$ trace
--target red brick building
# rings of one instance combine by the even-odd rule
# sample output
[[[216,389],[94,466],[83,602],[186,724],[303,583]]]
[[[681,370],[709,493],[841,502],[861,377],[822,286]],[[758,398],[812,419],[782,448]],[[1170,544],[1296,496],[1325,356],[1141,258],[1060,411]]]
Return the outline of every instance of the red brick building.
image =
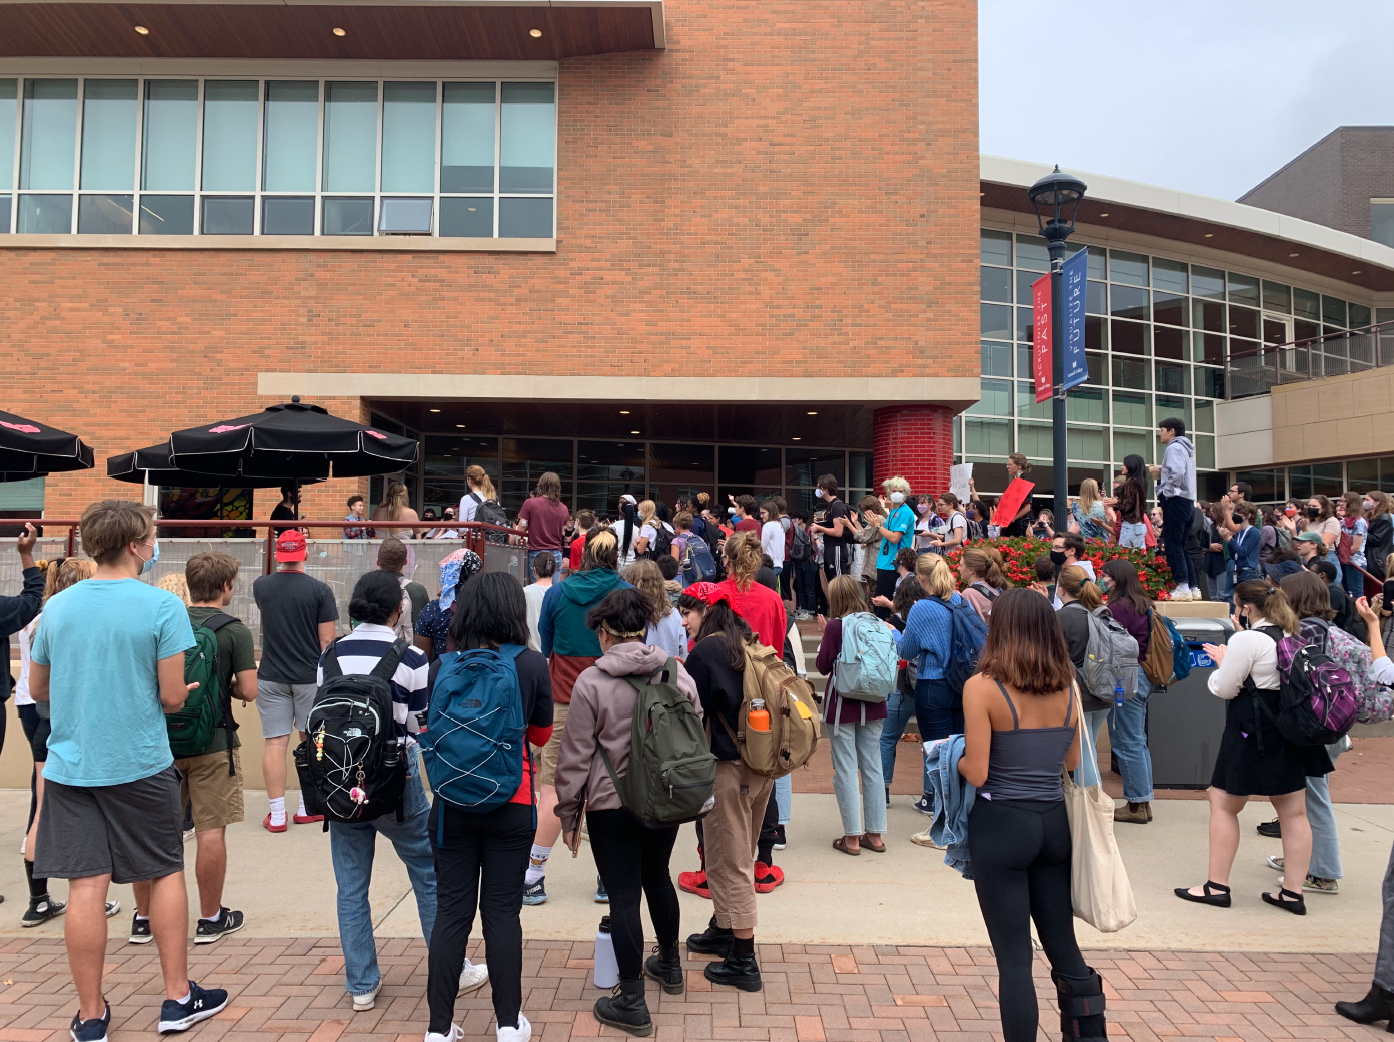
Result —
[[[171,430],[246,413],[296,395],[340,413],[420,435],[423,461],[407,478],[418,508],[456,501],[466,463],[484,464],[512,510],[543,469],[559,470],[569,502],[605,506],[625,487],[660,495],[781,490],[794,505],[825,470],[855,491],[898,472],[920,486],[947,487],[952,416],[979,397],[977,14],[972,0],[766,0],[610,0],[225,6],[189,2],[0,4],[0,140],[14,120],[13,154],[0,147],[1,331],[13,366],[4,408],[81,433],[100,458],[163,440]],[[107,478],[99,471],[47,478],[42,501],[49,516],[69,515],[97,496],[139,494]],[[343,496],[368,484],[344,480],[316,487],[305,497],[309,515],[340,516]],[[254,515],[264,518],[277,496],[259,492]]]

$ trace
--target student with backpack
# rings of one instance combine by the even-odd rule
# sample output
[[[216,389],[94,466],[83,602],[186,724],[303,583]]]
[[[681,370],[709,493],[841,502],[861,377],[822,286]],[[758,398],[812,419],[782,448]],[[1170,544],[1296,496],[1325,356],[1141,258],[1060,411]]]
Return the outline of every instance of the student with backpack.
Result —
[[[401,589],[392,574],[374,570],[358,578],[349,605],[350,619],[358,624],[352,632],[331,643],[320,658],[316,678],[318,690],[308,716],[308,738],[295,753],[304,791],[307,777],[317,780],[311,795],[327,818],[337,896],[337,915],[347,987],[355,1013],[372,1010],[381,985],[369,896],[377,835],[388,837],[405,866],[415,897],[424,940],[430,943],[436,912],[436,879],[428,822],[429,807],[421,779],[415,738],[417,716],[428,707],[428,660],[424,653],[401,640],[392,629],[401,610]],[[391,719],[384,720],[381,713],[390,705]]]
[[[1151,642],[1154,605],[1147,596],[1133,564],[1123,558],[1105,562],[1099,582],[1106,596],[1109,613],[1137,642],[1137,668],[1136,695],[1129,694],[1120,705],[1115,702],[1108,715],[1110,743],[1122,777],[1125,805],[1115,810],[1114,821],[1147,825],[1152,819],[1151,803],[1153,796],[1152,765],[1146,730],[1147,706],[1153,687],[1141,664],[1147,657]]]
[[[986,623],[990,619],[993,603],[1009,584],[998,561],[987,547],[971,546],[963,551],[958,568],[959,576],[964,585],[963,597],[979,614]]]
[[[1234,621],[1247,620],[1247,629],[1238,629],[1225,645],[1204,644],[1204,649],[1216,665],[1207,682],[1212,694],[1227,700],[1225,726],[1209,790],[1210,820],[1209,876],[1203,885],[1174,889],[1180,899],[1227,908],[1232,904],[1229,876],[1240,839],[1238,815],[1252,796],[1269,797],[1281,822],[1285,878],[1306,879],[1312,848],[1312,833],[1306,814],[1305,786],[1308,777],[1323,777],[1334,769],[1324,745],[1294,745],[1279,729],[1277,718],[1282,708],[1284,680],[1279,661],[1279,641],[1299,633],[1300,623],[1286,595],[1261,581],[1249,581],[1234,589],[1240,612]],[[1262,893],[1263,901],[1299,915],[1307,913],[1303,893],[1282,886],[1277,895]]]
[[[642,643],[649,616],[648,603],[638,589],[614,589],[587,613],[587,625],[595,634],[602,654],[576,678],[556,770],[556,813],[572,854],[578,851],[583,808],[593,851],[609,901],[612,936],[620,983],[615,994],[598,999],[593,1009],[597,1020],[635,1035],[650,1035],[654,1030],[644,992],[644,976],[657,980],[667,994],[681,994],[685,988],[677,944],[680,925],[678,897],[669,874],[669,861],[679,826],[640,821],[632,805],[622,800],[621,789],[635,797],[624,783],[647,761],[635,747],[636,707],[652,696],[664,701],[664,717],[680,712],[684,697],[701,747],[701,709],[695,684],[682,665],[659,649]],[[660,951],[644,963],[640,895],[646,898]]]
[[[1082,676],[1088,662],[1090,631],[1090,616],[1099,609],[1107,612],[1099,586],[1092,582],[1078,565],[1061,568],[1056,586],[1062,606],[1056,614],[1078,677]],[[1114,696],[1103,697],[1092,692],[1081,681],[1082,717],[1086,734],[1095,742],[1114,707]],[[1086,758],[1081,763],[1077,784],[1088,787],[1099,783],[1097,762]]]
[[[725,541],[723,552],[724,562],[728,577],[721,582],[708,585],[706,598],[709,604],[722,599],[728,600],[736,613],[746,620],[762,644],[782,655],[789,628],[785,605],[776,591],[756,580],[764,562],[758,532],[740,532]]]
[[[674,519],[676,534],[670,547],[670,553],[677,561],[683,588],[696,582],[708,582],[716,580],[717,566],[707,541],[695,529],[696,522],[690,513],[680,512]]]
[[[258,690],[253,636],[245,623],[225,612],[232,600],[240,564],[235,557],[215,550],[191,555],[185,572],[191,603],[187,610],[197,646],[186,653],[185,680],[199,682],[180,712],[166,717],[171,749],[181,778],[181,805],[192,805],[197,852],[196,869],[200,908],[194,939],[195,944],[212,943],[244,926],[243,912],[222,907],[221,901],[227,869],[226,827],[243,820],[243,779],[236,726],[232,714],[231,699],[254,700]],[[152,939],[149,918],[152,886],[148,881],[133,884],[136,907],[130,943],[145,943]]]
[[[527,646],[526,600],[516,578],[505,572],[489,572],[462,589],[450,626],[451,643],[460,650],[445,655],[432,690],[423,750],[434,797],[428,824],[437,881],[437,914],[429,942],[427,997],[431,1016],[425,1042],[454,1042],[462,1032],[452,1022],[458,991],[491,981],[498,1042],[527,1042],[532,1028],[522,1012],[522,929],[520,919],[526,870],[536,824],[531,746],[545,746],[552,732],[552,689],[545,658]],[[490,966],[470,966],[465,954],[478,908]]]
[[[794,595],[797,609],[796,619],[802,622],[812,618],[817,606],[818,576],[814,538],[809,532],[807,512],[799,511],[791,515],[789,556]]]

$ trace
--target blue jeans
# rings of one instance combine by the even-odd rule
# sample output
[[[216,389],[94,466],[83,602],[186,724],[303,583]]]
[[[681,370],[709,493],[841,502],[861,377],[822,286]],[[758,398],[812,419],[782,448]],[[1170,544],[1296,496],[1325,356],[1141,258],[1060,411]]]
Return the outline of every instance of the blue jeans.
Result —
[[[1123,547],[1145,549],[1146,527],[1143,522],[1133,523],[1120,522],[1118,533],[1118,546]]]
[[[1097,755],[1097,740],[1101,730],[1111,712],[1110,708],[1085,712],[1084,716],[1086,729],[1093,742],[1096,755],[1092,762],[1087,750],[1082,743],[1080,766],[1074,773],[1076,784],[1086,788],[1099,783],[1100,777],[1096,769]]]
[[[883,783],[888,790],[893,778],[897,747],[909,721],[915,714],[915,701],[897,689],[892,690],[887,701],[888,716],[884,723],[880,741]],[[922,792],[929,792],[928,763],[924,764],[924,779]]]
[[[346,988],[351,995],[368,995],[382,980],[378,967],[369,894],[377,833],[388,837],[406,868],[415,895],[424,939],[429,946],[436,916],[437,892],[433,852],[428,829],[429,805],[420,778],[419,757],[415,748],[410,748],[402,823],[391,813],[363,823],[330,822],[330,847],[337,888],[337,918],[345,964]]]
[[[1213,589],[1213,600],[1232,604],[1234,582],[1233,561],[1227,561],[1225,571],[1216,576],[1212,577]]]
[[[563,557],[561,550],[530,550],[527,555],[528,563],[528,573],[529,581],[534,581],[536,577],[533,571],[533,563],[539,554],[548,554],[552,556],[556,565],[554,572],[554,576],[559,575],[562,567]]]
[[[922,679],[917,682],[915,693],[915,711],[922,743],[937,740],[964,732],[964,717],[961,698],[954,695],[946,680]]]
[[[1344,587],[1343,577],[1346,570],[1341,564],[1338,557],[1337,552],[1333,549],[1322,558],[1333,565],[1336,570],[1336,575],[1333,584]]]
[[[1138,691],[1136,696],[1109,710],[1109,731],[1111,747],[1117,759],[1124,786],[1124,798],[1131,803],[1149,802],[1153,799],[1152,767],[1146,734],[1146,712],[1151,686],[1140,666],[1138,672]]]
[[[1364,592],[1365,578],[1359,567],[1354,562],[1340,567],[1342,584],[1353,600],[1365,595]]]
[[[886,831],[886,812],[881,771],[880,742],[884,721],[878,720],[865,723],[826,724],[824,734],[829,740],[834,773],[834,789],[845,836],[859,836],[865,833],[881,834]]]
[[[773,792],[777,807],[777,815],[778,824],[785,825],[790,824],[792,813],[792,774],[775,780]]]

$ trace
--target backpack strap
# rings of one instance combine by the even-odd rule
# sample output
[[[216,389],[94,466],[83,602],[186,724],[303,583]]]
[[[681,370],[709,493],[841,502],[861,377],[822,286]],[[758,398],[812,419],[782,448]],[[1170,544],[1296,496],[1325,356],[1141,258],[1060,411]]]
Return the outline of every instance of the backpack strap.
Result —
[[[369,675],[390,682],[401,662],[407,648],[407,644],[405,640],[399,637],[393,643],[390,649],[380,660]],[[337,656],[335,664],[337,668]]]
[[[239,621],[236,617],[220,611],[201,624],[215,633],[228,624]]]
[[[323,656],[321,666],[326,682],[343,676],[337,654],[337,647],[338,639],[330,643]]]
[[[224,692],[224,697],[219,708],[222,728],[228,733],[228,776],[234,778],[236,774],[231,737],[234,728],[231,716],[227,711],[231,696],[231,691]],[[215,634],[224,627],[234,622],[241,621],[226,612],[219,612],[201,624]],[[220,660],[214,660],[219,662],[218,671],[221,675],[221,665]]]

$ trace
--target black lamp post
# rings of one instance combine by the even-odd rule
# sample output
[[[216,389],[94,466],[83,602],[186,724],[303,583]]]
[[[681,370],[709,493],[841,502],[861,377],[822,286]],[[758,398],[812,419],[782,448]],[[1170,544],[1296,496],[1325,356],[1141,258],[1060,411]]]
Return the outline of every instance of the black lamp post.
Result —
[[[1056,531],[1068,531],[1068,465],[1066,399],[1064,384],[1064,331],[1063,268],[1066,239],[1075,231],[1075,215],[1087,188],[1081,180],[1061,172],[1057,164],[1053,172],[1038,180],[1027,192],[1037,216],[1040,233],[1047,241],[1051,266],[1051,327],[1053,407],[1052,416],[1053,438],[1053,509]]]

